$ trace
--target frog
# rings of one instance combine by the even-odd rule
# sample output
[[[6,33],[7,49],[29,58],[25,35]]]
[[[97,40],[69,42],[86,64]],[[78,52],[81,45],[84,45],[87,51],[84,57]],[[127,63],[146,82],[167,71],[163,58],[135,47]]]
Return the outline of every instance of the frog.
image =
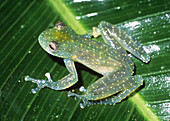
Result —
[[[64,90],[72,86],[78,82],[78,75],[76,70],[75,63],[76,62],[80,63],[94,71],[102,75],[102,77],[98,79],[90,85],[85,89],[82,85],[79,90],[84,94],[78,94],[72,91],[68,91],[68,97],[73,96],[81,100],[80,107],[84,108],[87,106],[98,104],[107,104],[114,105],[122,101],[143,84],[143,79],[141,75],[133,75],[134,71],[134,64],[129,56],[127,52],[131,53],[133,55],[144,63],[148,63],[150,60],[150,56],[146,52],[143,45],[137,41],[134,37],[130,35],[126,32],[121,30],[119,27],[115,26],[110,23],[105,21],[101,21],[97,27],[93,27],[92,32],[88,34],[83,35],[77,34],[74,30],[69,27],[63,22],[59,22],[52,28],[46,30],[41,33],[38,38],[39,43],[42,48],[48,53],[56,57],[63,58],[64,62],[69,74],[57,81],[53,81],[49,73],[44,74],[49,80],[40,79],[36,79],[32,78],[27,75],[25,78],[26,81],[30,81],[38,85],[35,89],[31,89],[32,93],[37,93],[41,89],[45,87],[50,88],[54,90]],[[92,38],[101,37],[103,41],[97,41]]]

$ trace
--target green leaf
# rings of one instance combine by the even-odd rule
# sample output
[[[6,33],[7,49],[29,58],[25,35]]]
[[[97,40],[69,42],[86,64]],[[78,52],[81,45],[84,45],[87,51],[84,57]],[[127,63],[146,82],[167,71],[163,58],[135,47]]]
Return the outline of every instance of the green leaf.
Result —
[[[70,120],[74,121],[79,120],[91,120],[95,121],[99,120],[106,121],[113,121],[136,120],[140,121],[149,120],[170,120],[170,99],[169,95],[170,69],[170,51],[169,47],[170,43],[170,2],[166,0],[143,0],[139,1],[125,0],[59,0],[38,1],[34,0],[29,1],[17,0],[7,0],[5,1],[1,1],[0,8],[0,29],[0,59],[1,57],[0,66],[0,120],[5,121],[17,121],[24,120],[28,121],[37,120],[45,121],[46,120]],[[151,57],[151,62],[146,65],[131,55],[131,58],[135,64],[135,74],[143,77],[145,83],[136,91],[122,102],[115,105],[95,105],[81,109],[79,105],[81,101],[67,96],[68,90],[74,90],[78,93],[78,88],[83,84],[86,88],[101,76],[80,64],[76,63],[76,67],[79,75],[79,82],[74,86],[67,90],[59,91],[55,91],[48,88],[44,88],[36,94],[31,94],[31,89],[36,87],[36,84],[24,81],[24,77],[28,75],[35,78],[45,79],[44,73],[50,72],[54,80],[56,81],[68,74],[68,73],[61,58],[55,58],[47,54],[38,44],[37,39],[40,33],[46,29],[54,26],[57,21],[63,21],[78,33],[81,34],[87,33],[93,26],[97,26],[100,21],[104,20],[107,21],[119,27],[133,36],[144,45],[146,50]]]

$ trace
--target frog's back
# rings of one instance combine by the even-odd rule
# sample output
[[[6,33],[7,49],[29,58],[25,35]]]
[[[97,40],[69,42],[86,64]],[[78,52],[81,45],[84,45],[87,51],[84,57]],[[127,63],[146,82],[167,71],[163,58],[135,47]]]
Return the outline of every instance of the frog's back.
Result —
[[[79,62],[95,71],[104,75],[108,73],[113,72],[120,69],[121,68],[125,68],[121,65],[127,65],[124,63],[128,63],[129,67],[128,67],[131,71],[133,68],[133,62],[130,60],[125,51],[119,51],[103,42],[93,40],[86,38],[82,38],[78,40],[76,40],[76,43],[73,56],[73,60]]]

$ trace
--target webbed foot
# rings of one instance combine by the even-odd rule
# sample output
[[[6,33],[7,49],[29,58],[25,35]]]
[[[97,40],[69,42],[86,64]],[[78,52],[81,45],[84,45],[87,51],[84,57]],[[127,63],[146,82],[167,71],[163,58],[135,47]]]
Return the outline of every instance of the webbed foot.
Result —
[[[85,108],[87,104],[88,107],[89,105],[89,101],[84,97],[82,96],[84,95],[79,95],[75,93],[73,93],[69,91],[68,93],[68,97],[73,96],[74,96],[82,100],[83,102],[84,103],[80,103],[80,108]]]
[[[48,79],[48,81],[45,80],[35,79],[28,76],[25,77],[25,81],[30,81],[37,84],[39,86],[37,87],[36,88],[31,90],[31,92],[35,94],[36,93],[42,88],[43,88],[47,86],[49,82],[53,82],[52,81],[50,74],[51,73],[46,73],[45,75]]]
[[[83,95],[79,95],[75,93],[72,93],[70,90],[68,93],[68,97],[69,97],[73,96],[78,98],[82,100],[83,102],[84,103],[80,103],[80,108],[86,108],[84,107],[92,105],[97,104],[97,103],[90,101]],[[80,92],[84,92],[87,90],[82,86],[79,88]]]

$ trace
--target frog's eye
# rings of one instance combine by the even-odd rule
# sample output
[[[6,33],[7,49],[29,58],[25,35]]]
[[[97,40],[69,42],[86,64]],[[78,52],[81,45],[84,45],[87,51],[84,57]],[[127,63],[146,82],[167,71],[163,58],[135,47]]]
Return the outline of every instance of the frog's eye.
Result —
[[[58,48],[58,44],[54,41],[51,41],[49,44],[49,48],[52,52],[56,52]]]
[[[57,23],[56,23],[55,27],[59,30],[65,29],[67,26],[64,22],[59,22]]]

